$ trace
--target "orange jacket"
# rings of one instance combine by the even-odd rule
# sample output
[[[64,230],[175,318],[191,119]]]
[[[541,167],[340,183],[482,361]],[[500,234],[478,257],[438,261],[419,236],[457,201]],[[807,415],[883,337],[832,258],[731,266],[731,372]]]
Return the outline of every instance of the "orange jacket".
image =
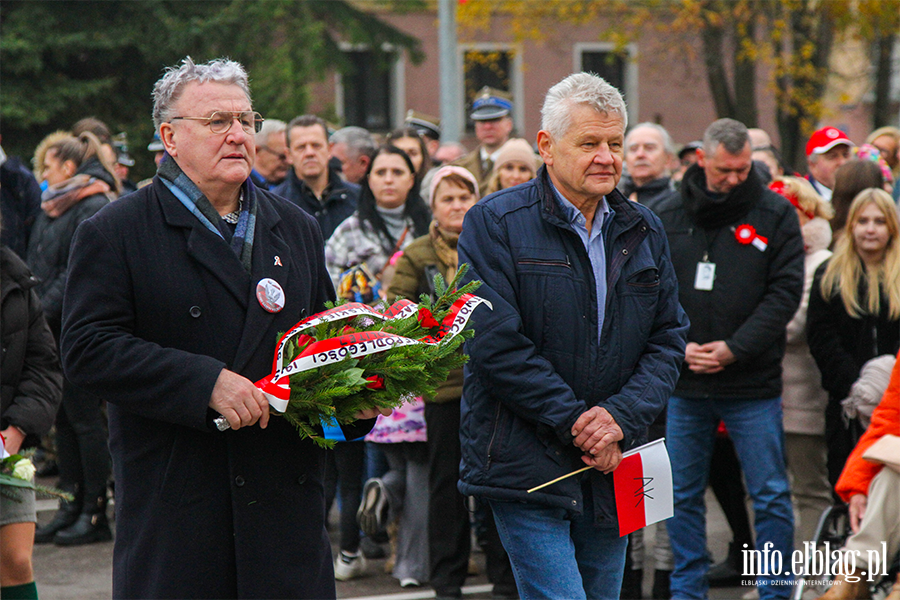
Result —
[[[886,434],[900,435],[900,354],[892,371],[890,381],[882,400],[873,412],[870,425],[858,442],[847,461],[835,488],[839,496],[845,501],[849,501],[850,497],[856,494],[868,495],[868,489],[871,481],[883,466],[865,460],[861,457],[869,447]]]

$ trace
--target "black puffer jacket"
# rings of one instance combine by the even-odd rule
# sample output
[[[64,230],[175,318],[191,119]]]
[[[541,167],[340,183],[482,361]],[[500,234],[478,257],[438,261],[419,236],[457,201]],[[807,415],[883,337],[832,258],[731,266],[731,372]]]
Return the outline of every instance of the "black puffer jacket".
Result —
[[[328,186],[323,194],[324,198],[320,201],[306,184],[296,176],[295,171],[291,169],[282,183],[271,189],[273,193],[289,200],[309,214],[315,217],[320,226],[323,236],[326,241],[330,238],[336,227],[356,211],[360,187],[355,184],[343,181],[336,169],[329,169],[329,182]]]
[[[0,249],[0,332],[2,336],[2,359],[0,363],[0,416],[0,430],[14,425],[29,436],[37,436],[46,432],[52,425],[61,399],[62,375],[54,339],[44,318],[40,302],[33,289],[38,283],[23,261],[6,246]]]
[[[95,194],[82,199],[57,218],[50,217],[43,211],[39,214],[31,233],[28,247],[27,262],[40,283],[36,289],[43,305],[48,324],[58,340],[61,326],[62,303],[66,283],[71,243],[76,229],[81,222],[92,216],[111,200],[106,194]],[[87,161],[79,168],[76,174],[86,174],[106,182],[115,190],[115,181],[95,158]]]
[[[704,171],[695,165],[684,176],[680,195],[665,201],[655,209],[665,227],[678,280],[680,302],[692,322],[687,341],[700,344],[724,340],[737,360],[717,374],[696,374],[683,364],[675,395],[690,398],[768,399],[780,396],[782,389],[781,365],[786,345],[786,326],[798,308],[802,293],[804,269],[804,247],[796,211],[784,198],[767,189],[762,183],[754,167],[746,180],[723,198],[707,194]],[[713,290],[696,290],[695,279],[699,262],[715,263]],[[736,230],[750,226],[761,239],[756,244],[738,242]]]
[[[839,294],[827,299],[822,295],[821,281],[830,261],[826,261],[817,269],[811,290],[807,318],[807,338],[811,352],[821,372],[823,388],[828,392],[832,403],[838,403],[849,395],[851,387],[859,377],[863,366],[868,360],[885,354],[896,355],[900,346],[900,323],[895,319],[891,319],[888,313],[888,300],[886,294],[881,293],[881,310],[879,315],[865,314],[859,317],[852,317],[847,311]],[[859,298],[865,298],[867,291],[867,278],[859,282]]]

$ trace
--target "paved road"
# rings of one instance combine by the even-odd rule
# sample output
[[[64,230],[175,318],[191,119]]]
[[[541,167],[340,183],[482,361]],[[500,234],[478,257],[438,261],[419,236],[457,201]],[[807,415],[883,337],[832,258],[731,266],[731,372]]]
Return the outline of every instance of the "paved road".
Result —
[[[45,600],[101,600],[111,597],[111,566],[113,542],[76,547],[58,547],[51,544],[36,546],[34,554],[35,573],[40,599]],[[369,575],[353,581],[336,583],[337,596],[344,599],[417,600],[435,597],[430,588],[401,589],[398,582],[383,572],[384,560],[369,561]],[[708,529],[710,549],[718,562],[727,553],[728,531],[723,516],[717,505],[712,501]],[[490,587],[484,575],[468,578],[464,597],[472,600],[490,598]],[[749,590],[738,588],[712,589],[711,598],[739,600]],[[52,518],[57,502],[50,500],[40,500],[38,504],[39,512],[39,523],[45,523]],[[649,593],[652,573],[647,573],[644,589]],[[475,560],[483,572],[483,555],[475,554]],[[336,515],[332,513],[332,523],[337,524]]]

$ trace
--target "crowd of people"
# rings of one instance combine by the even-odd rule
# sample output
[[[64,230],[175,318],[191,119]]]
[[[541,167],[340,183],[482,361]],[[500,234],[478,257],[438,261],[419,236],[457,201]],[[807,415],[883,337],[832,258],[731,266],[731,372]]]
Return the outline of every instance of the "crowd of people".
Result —
[[[836,127],[822,127],[808,138],[806,175],[786,168],[767,132],[719,118],[695,141],[678,144],[660,123],[631,125],[620,92],[594,74],[572,74],[547,91],[536,142],[514,137],[512,98],[498,90],[483,88],[470,105],[477,148],[441,143],[439,119],[410,110],[404,127],[380,136],[357,126],[336,129],[314,114],[281,121],[255,113],[244,67],[225,58],[198,65],[189,59],[168,69],[153,90],[157,176],[134,185],[126,177],[133,160],[104,124],[91,117],[47,136],[35,151],[32,168],[2,154],[2,432],[7,452],[41,444],[44,475],[58,474],[58,487],[71,494],[48,522],[36,528],[34,496],[23,490],[2,497],[0,581],[4,598],[37,598],[31,564],[32,544],[80,545],[111,540],[108,501],[115,503],[114,597],[335,597],[334,581],[364,577],[380,557],[403,589],[430,585],[438,598],[458,598],[472,569],[472,540],[481,547],[496,598],[643,598],[645,573],[652,570],[651,598],[705,598],[710,586],[738,585],[752,575],[759,598],[787,598],[795,574],[745,574],[745,553],[764,546],[787,557],[814,537],[819,516],[836,501],[849,501],[853,532],[847,551],[900,550],[897,474],[862,458],[884,436],[900,436],[900,217],[900,128],[877,128],[859,146]],[[337,298],[378,305],[435,293],[435,274],[449,282],[463,262],[492,308],[477,308],[466,368],[453,371],[433,397],[411,399],[395,410],[363,410],[331,452],[300,438],[286,421],[271,417],[265,395],[252,384],[269,373],[275,337]],[[656,527],[654,536],[618,534],[612,474],[626,451],[664,437],[672,462],[674,517]],[[705,532],[707,486],[723,509],[733,537],[726,560],[712,565]],[[857,598],[862,592],[850,571],[838,576],[827,598]],[[330,553],[326,514],[336,501],[338,555]],[[525,491],[582,467],[594,467],[534,493]]]

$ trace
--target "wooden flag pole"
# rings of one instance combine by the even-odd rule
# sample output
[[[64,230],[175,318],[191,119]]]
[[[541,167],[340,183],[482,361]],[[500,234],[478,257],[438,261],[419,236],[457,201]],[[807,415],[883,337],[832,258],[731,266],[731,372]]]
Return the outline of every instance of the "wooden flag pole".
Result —
[[[570,473],[559,477],[553,480],[527,490],[529,494],[536,491],[549,486],[562,480],[572,476],[583,472],[593,468],[595,468],[591,466],[586,466]]]

